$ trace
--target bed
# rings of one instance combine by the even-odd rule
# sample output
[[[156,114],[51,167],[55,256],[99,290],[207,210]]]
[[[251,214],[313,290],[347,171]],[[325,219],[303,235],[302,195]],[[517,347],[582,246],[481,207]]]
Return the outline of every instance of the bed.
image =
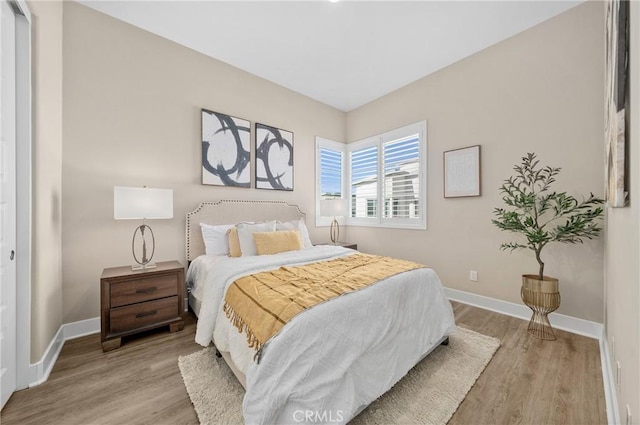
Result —
[[[186,216],[186,256],[190,265],[187,274],[190,307],[198,316],[196,343],[206,346],[212,343],[246,390],[243,406],[244,421],[251,424],[296,423],[305,418],[315,423],[346,423],[400,380],[410,369],[439,345],[446,342],[455,328],[453,313],[437,275],[431,268],[420,268],[388,277],[370,286],[317,305],[296,316],[258,351],[248,347],[246,336],[235,328],[223,310],[225,292],[234,281],[244,276],[285,266],[298,266],[356,255],[356,251],[332,245],[309,246],[297,251],[233,258],[223,255],[206,255],[200,224],[219,225],[233,223],[277,220],[283,222],[305,219],[305,215],[296,205],[275,201],[222,201],[202,203]]]

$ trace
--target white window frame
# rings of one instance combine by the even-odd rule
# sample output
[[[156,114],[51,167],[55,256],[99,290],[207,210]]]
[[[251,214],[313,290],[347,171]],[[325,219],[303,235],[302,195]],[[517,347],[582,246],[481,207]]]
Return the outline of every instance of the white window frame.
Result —
[[[344,225],[372,227],[414,229],[427,230],[427,125],[425,120],[352,143],[346,144],[320,137],[316,137],[316,150],[315,173],[316,178],[315,201],[315,217],[316,227],[322,227],[331,225],[332,217],[320,217],[320,196],[321,192],[320,169],[320,148],[325,148],[343,152],[342,189],[342,197],[347,203],[348,214],[344,219]],[[384,143],[397,140],[415,134],[419,134],[419,197],[420,201],[418,218],[400,218],[396,217],[384,218],[384,166],[383,162],[384,156]],[[378,153],[378,168],[377,203],[376,209],[378,217],[350,217],[351,209],[351,151],[358,150],[377,145]]]
[[[396,129],[346,145],[346,176],[343,180],[347,186],[345,193],[349,201],[349,213],[351,209],[351,198],[352,198],[350,153],[355,150],[359,150],[371,146],[378,146],[378,173],[377,196],[377,217],[346,217],[346,224],[356,226],[413,229],[426,230],[427,226],[427,137],[427,131],[426,120]],[[384,217],[384,148],[384,143],[400,139],[417,133],[419,137],[419,171],[418,175],[419,187],[419,213],[418,218],[410,218]]]

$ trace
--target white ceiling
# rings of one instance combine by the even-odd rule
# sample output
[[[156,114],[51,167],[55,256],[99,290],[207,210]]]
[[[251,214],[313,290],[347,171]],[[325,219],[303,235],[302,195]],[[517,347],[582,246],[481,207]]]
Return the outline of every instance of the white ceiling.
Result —
[[[546,20],[579,4],[582,0],[558,1],[342,1],[335,3],[325,1],[103,1],[83,0],[83,4],[102,12],[344,111],[349,111]]]

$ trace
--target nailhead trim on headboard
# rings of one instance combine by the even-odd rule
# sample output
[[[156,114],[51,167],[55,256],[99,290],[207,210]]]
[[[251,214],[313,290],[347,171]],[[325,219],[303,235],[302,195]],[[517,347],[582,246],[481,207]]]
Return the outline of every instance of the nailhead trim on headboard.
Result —
[[[194,248],[191,241],[192,235],[191,231],[195,231],[192,226],[197,226],[197,232],[200,232],[199,225],[202,221],[197,217],[202,216],[206,217],[215,215],[216,208],[220,208],[229,207],[222,216],[227,216],[236,207],[243,208],[242,212],[246,212],[244,208],[251,208],[250,214],[244,214],[245,218],[250,216],[252,221],[261,221],[274,219],[289,220],[297,218],[302,218],[306,221],[306,214],[302,211],[298,205],[289,203],[285,201],[234,200],[220,200],[200,203],[196,209],[186,214],[186,227],[185,231],[186,243],[186,256],[188,263],[204,252],[204,247],[199,247],[201,252]],[[272,215],[265,217],[260,214],[265,212],[259,208],[266,206],[277,208],[268,212],[272,213],[277,212],[275,217]],[[248,221],[248,218],[234,221],[235,222]],[[233,221],[226,223],[211,223],[214,224],[231,224]],[[204,214],[210,209],[211,209],[211,214]],[[278,217],[281,212],[282,217]]]

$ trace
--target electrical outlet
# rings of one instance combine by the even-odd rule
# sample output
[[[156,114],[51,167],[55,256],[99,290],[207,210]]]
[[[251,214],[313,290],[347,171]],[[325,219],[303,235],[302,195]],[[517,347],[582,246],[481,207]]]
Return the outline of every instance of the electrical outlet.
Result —
[[[616,361],[616,387],[619,392],[620,389],[621,371],[621,365],[619,361]]]
[[[632,417],[630,407],[627,403],[626,408],[627,417],[626,420],[626,425],[632,425]]]
[[[477,282],[478,280],[478,275],[477,271],[473,271],[472,269],[469,274],[469,280],[472,281]]]

